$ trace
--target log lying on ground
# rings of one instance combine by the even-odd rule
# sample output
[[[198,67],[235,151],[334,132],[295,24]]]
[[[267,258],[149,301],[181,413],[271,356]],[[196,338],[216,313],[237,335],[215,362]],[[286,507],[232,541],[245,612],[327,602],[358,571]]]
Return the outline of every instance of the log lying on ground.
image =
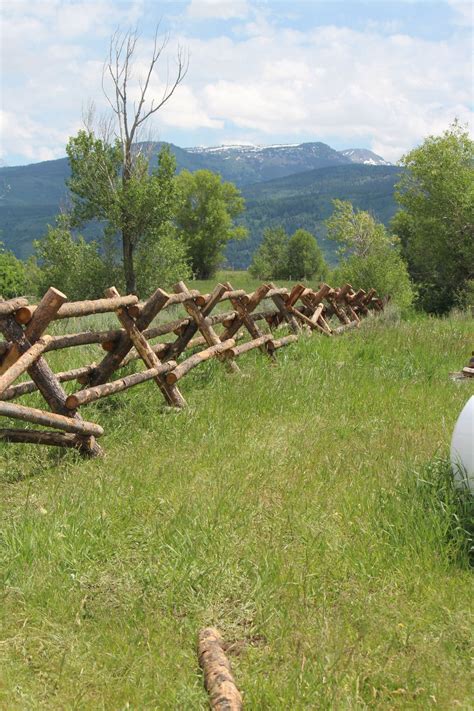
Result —
[[[28,305],[28,299],[21,297],[3,301],[0,301],[0,317],[8,316],[12,314],[20,308],[24,307]]]
[[[7,371],[0,376],[0,395],[21,375],[33,364],[44,351],[51,340],[51,336],[46,335],[41,338],[28,350],[21,355],[16,362],[11,365]]]
[[[194,354],[178,365],[166,376],[166,379],[169,384],[174,384],[196,366],[222,353],[229,351],[235,343],[235,339],[230,339],[228,340],[217,344]]]
[[[82,435],[93,436],[101,436],[104,432],[102,427],[97,424],[76,419],[62,415],[16,404],[5,402],[0,402],[0,415],[32,423],[56,428],[68,432]]]
[[[220,711],[240,711],[243,707],[241,695],[235,683],[232,673],[230,664],[223,650],[223,640],[217,629],[211,628],[206,628],[199,631],[198,644],[198,655],[199,663],[203,671],[205,687],[210,697],[211,708]]]
[[[20,429],[7,429],[0,429],[0,441],[15,443],[38,444],[42,445],[64,447],[77,449],[81,451],[85,448],[82,440],[73,434],[50,431],[43,431]]]
[[[85,389],[68,396],[66,400],[66,406],[73,410],[85,404],[90,403],[102,398],[125,390],[139,384],[155,378],[159,375],[168,372],[177,366],[177,363],[173,361],[168,362],[141,372],[129,375],[118,380]]]
[[[360,321],[356,320],[355,320],[345,324],[344,324],[340,326],[333,329],[332,333],[335,335],[339,335],[344,332],[351,329],[360,327]]]
[[[72,302],[67,302],[62,305],[57,312],[54,319],[62,319],[74,317],[91,315],[101,313],[113,312],[119,307],[136,304],[138,301],[138,297],[134,295],[129,295],[110,298]],[[21,308],[15,312],[15,316],[18,323],[23,324],[29,323],[38,307],[32,305]]]

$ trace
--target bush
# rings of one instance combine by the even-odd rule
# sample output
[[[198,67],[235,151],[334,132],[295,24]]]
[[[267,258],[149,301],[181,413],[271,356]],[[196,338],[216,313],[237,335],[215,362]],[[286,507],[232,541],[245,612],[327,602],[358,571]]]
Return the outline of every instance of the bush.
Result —
[[[281,225],[264,229],[262,242],[254,254],[249,270],[250,274],[254,277],[259,279],[284,278],[287,272],[288,250],[288,246],[289,238],[285,230]]]
[[[398,250],[390,247],[382,247],[364,257],[357,255],[352,255],[345,260],[334,270],[333,277],[336,284],[350,283],[357,289],[362,288],[367,291],[371,288],[375,288],[379,297],[390,297],[391,301],[396,304],[402,309],[407,309],[413,304],[414,292],[408,273],[406,265]]]
[[[303,229],[299,229],[293,234],[288,243],[287,272],[287,277],[291,279],[311,279],[316,275],[321,282],[327,274],[327,266],[322,253],[314,236],[309,232]]]
[[[282,226],[277,226],[264,229],[262,242],[254,254],[249,270],[252,276],[261,279],[277,278],[290,279],[310,279],[316,275],[321,279],[325,278],[327,271],[327,266],[322,253],[314,236],[308,231],[301,229],[297,230],[290,238]]]
[[[183,241],[172,233],[166,233],[161,235],[151,234],[137,249],[135,262],[136,266],[137,282],[138,291],[141,297],[145,298],[159,287],[166,289],[179,280],[184,280],[192,276],[187,249]]]
[[[101,297],[107,285],[111,285],[117,281],[117,268],[107,263],[102,257],[96,242],[87,243],[82,236],[74,237],[68,229],[60,225],[56,227],[49,227],[45,238],[34,243],[39,268],[38,281],[38,290],[40,295],[53,286],[64,292],[70,300],[76,300]]]
[[[23,262],[15,257],[12,252],[4,250],[2,243],[0,243],[0,296],[7,299],[24,294],[26,289],[26,277],[25,266]]]
[[[389,234],[383,224],[377,222],[371,214],[365,211],[355,210],[349,201],[334,200],[334,212],[327,222],[328,238],[338,242],[340,246],[338,252],[342,259],[332,276],[337,283],[349,282],[357,289],[362,288],[366,290],[374,287],[380,297],[389,297],[404,310],[413,303],[414,293],[408,273],[407,266],[400,253],[399,240],[394,236]]]

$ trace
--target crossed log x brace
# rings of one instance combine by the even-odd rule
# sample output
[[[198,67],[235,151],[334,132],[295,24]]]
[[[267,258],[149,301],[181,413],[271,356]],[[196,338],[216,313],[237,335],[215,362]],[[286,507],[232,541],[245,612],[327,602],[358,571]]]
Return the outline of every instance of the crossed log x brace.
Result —
[[[168,405],[181,409],[187,404],[177,384],[191,369],[212,358],[218,359],[230,373],[238,374],[237,357],[258,348],[273,361],[277,349],[295,341],[302,330],[316,331],[329,336],[357,326],[370,309],[381,310],[384,303],[376,297],[375,290],[354,292],[349,283],[337,290],[324,283],[315,291],[301,284],[296,284],[290,292],[271,283],[262,285],[250,294],[232,287],[231,283],[218,284],[209,295],[188,289],[184,282],[177,282],[172,295],[158,288],[145,303],[140,303],[135,295],[121,296],[114,287],[107,289],[103,299],[68,303],[65,295],[51,287],[38,305],[29,305],[25,297],[0,302],[0,331],[6,340],[0,343],[0,415],[53,429],[49,431],[29,429],[0,429],[0,440],[72,447],[89,456],[98,456],[103,452],[97,441],[104,431],[95,423],[84,421],[78,412],[79,407],[153,379]],[[106,353],[99,362],[55,374],[44,357],[49,351],[87,344],[100,344]],[[102,331],[90,331],[54,336],[44,333],[52,321],[107,312],[115,312],[121,328]],[[10,403],[14,398],[36,391],[40,392],[50,411]],[[167,308],[183,305],[187,316],[153,326],[152,322]],[[115,373],[136,360],[142,360],[146,369],[111,380]],[[60,383],[75,380],[83,387],[68,396]],[[211,314],[216,306],[228,300],[233,310]],[[152,344],[151,339],[173,333],[176,340]],[[292,334],[277,337],[273,329],[286,325]],[[271,303],[273,308],[257,312],[263,300]],[[26,372],[32,380],[14,384]],[[251,340],[237,344],[247,332]],[[341,323],[337,328],[330,325],[334,317]],[[261,322],[270,327],[270,333],[261,329]],[[220,335],[214,328],[220,325],[224,328]]]

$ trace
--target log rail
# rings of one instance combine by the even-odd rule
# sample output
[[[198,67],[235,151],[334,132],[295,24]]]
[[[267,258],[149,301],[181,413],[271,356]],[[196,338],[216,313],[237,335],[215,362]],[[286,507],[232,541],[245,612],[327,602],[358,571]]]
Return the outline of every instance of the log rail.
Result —
[[[153,380],[169,406],[182,409],[187,404],[177,385],[192,370],[207,361],[217,359],[231,373],[241,373],[235,359],[258,348],[273,361],[278,349],[297,341],[301,334],[314,332],[331,337],[360,326],[361,321],[371,311],[378,312],[384,308],[384,301],[378,298],[374,289],[355,291],[349,283],[337,288],[322,283],[316,291],[299,283],[290,290],[271,283],[263,284],[250,294],[227,283],[217,285],[211,293],[203,294],[180,281],[170,294],[159,288],[143,303],[135,295],[121,296],[114,287],[105,290],[105,298],[92,300],[69,302],[63,293],[51,287],[38,304],[31,304],[23,297],[0,301],[0,332],[4,338],[0,343],[0,415],[27,424],[19,427],[0,429],[0,442],[39,444],[75,449],[85,456],[100,456],[103,452],[96,439],[104,434],[101,425],[83,420],[77,410],[82,406]],[[104,330],[91,329],[51,336],[46,331],[53,321],[94,315],[111,312],[117,318],[117,327]],[[55,374],[45,357],[52,351],[84,346],[96,346],[98,361]],[[17,398],[32,393],[40,393],[48,410],[9,403]],[[138,361],[143,361],[142,369],[125,375],[117,372]],[[61,383],[77,381],[75,392],[65,393]],[[166,310],[172,307],[173,320],[165,320]],[[32,425],[47,426],[49,430],[31,429]],[[229,310],[212,311],[220,304]],[[276,331],[281,327],[288,329],[286,334]],[[30,380],[15,381],[29,374]],[[183,315],[176,314],[176,308],[181,308]],[[152,343],[156,338],[167,339]]]

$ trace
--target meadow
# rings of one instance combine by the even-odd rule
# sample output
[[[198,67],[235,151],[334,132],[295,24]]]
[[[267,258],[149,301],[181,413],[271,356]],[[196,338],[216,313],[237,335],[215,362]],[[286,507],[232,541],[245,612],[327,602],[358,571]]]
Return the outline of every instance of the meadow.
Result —
[[[2,487],[1,709],[207,709],[208,702],[196,656],[197,631],[203,626],[216,625],[229,643],[228,654],[247,709],[470,709],[472,701],[469,660],[472,649],[472,575],[469,557],[473,525],[469,501],[453,491],[448,460],[450,438],[458,414],[473,391],[474,381],[453,382],[447,374],[461,368],[472,349],[472,318],[460,315],[442,319],[413,315],[403,320],[390,308],[382,317],[367,319],[359,329],[331,339],[313,335],[278,352],[275,366],[254,351],[238,360],[244,375],[231,376],[214,360],[195,369],[181,384],[190,407],[181,413],[166,408],[156,387],[146,384],[84,408],[83,415],[104,425],[106,458],[92,461],[48,448],[0,445],[0,479]],[[252,288],[252,280],[234,274],[234,287]],[[62,367],[68,351],[51,354]],[[93,351],[84,349],[84,363]],[[30,395],[24,402],[40,402]]]

